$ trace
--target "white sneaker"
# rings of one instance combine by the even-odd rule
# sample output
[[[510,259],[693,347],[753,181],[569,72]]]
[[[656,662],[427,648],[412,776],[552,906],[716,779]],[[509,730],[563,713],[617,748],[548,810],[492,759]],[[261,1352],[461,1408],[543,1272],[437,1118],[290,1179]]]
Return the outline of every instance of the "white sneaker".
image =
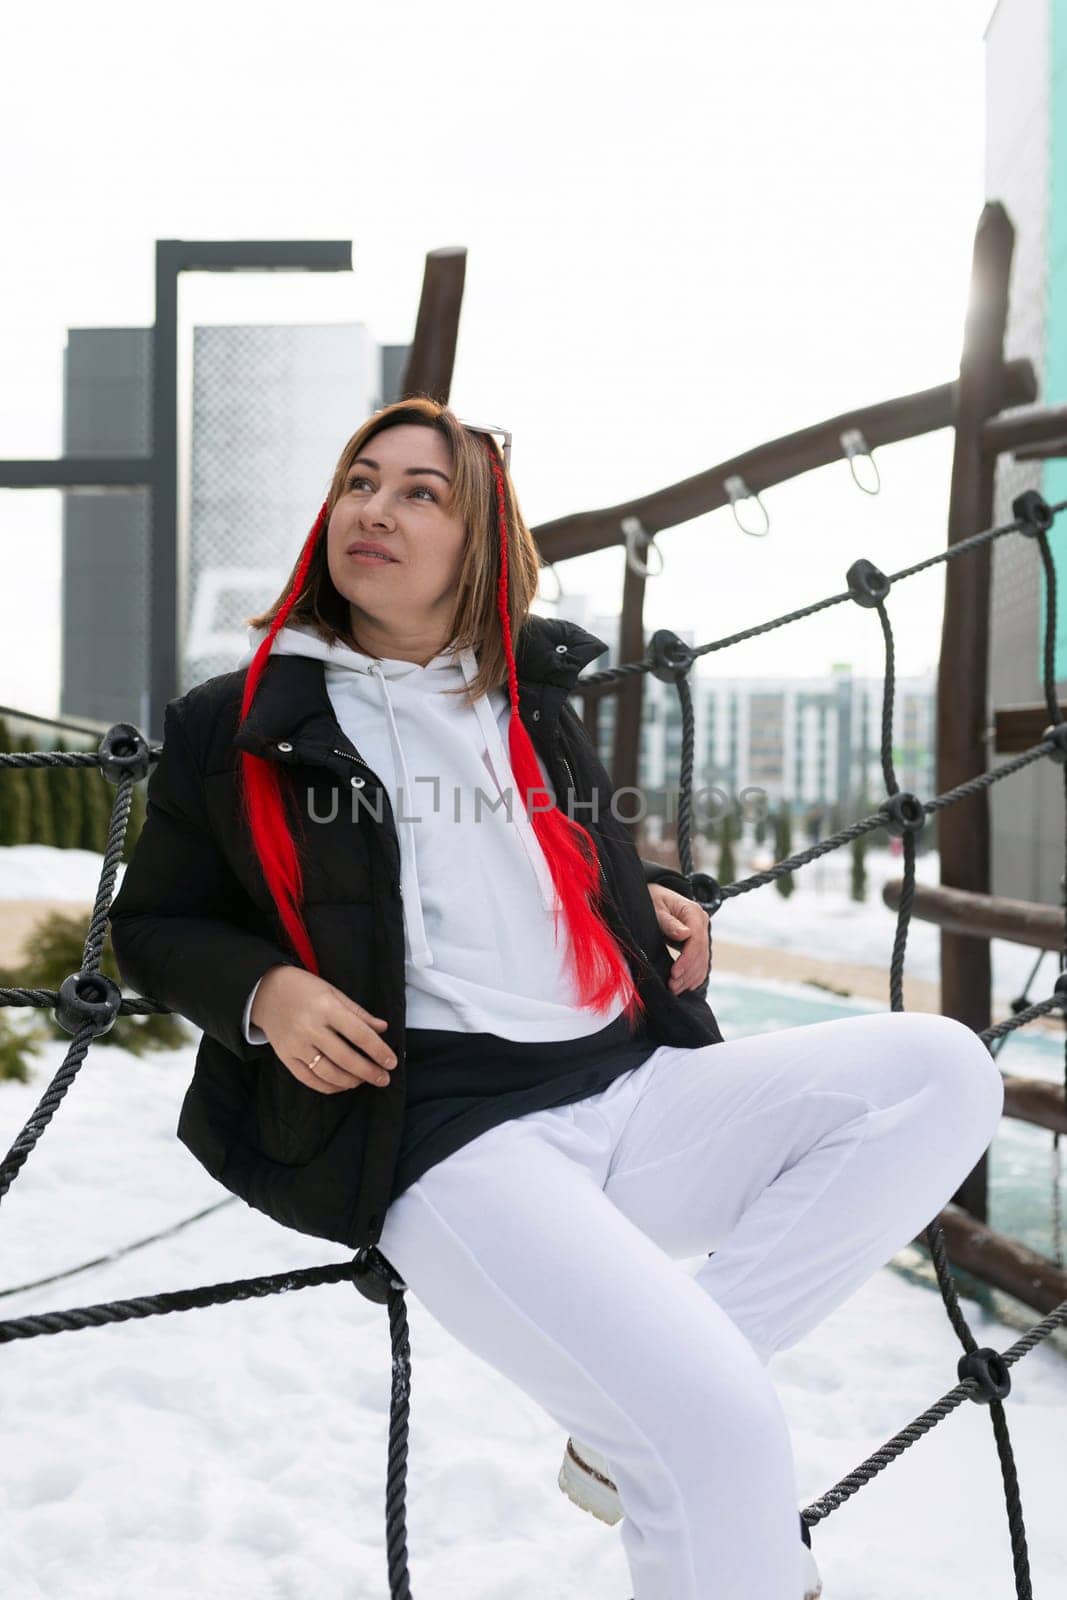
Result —
[[[621,1519],[624,1513],[615,1483],[611,1479],[606,1459],[587,1445],[577,1443],[569,1437],[557,1481],[562,1491],[577,1505],[609,1525],[613,1525]]]
[[[624,1514],[617,1488],[610,1476],[609,1464],[601,1454],[572,1438],[568,1439],[557,1482],[561,1490],[577,1505],[610,1526],[616,1524]],[[821,1578],[810,1547],[806,1541],[802,1543],[803,1558],[804,1590],[803,1600],[820,1600],[823,1590]]]
[[[802,1547],[803,1555],[804,1594],[803,1600],[819,1600],[823,1593],[823,1586],[820,1574],[810,1547],[803,1543]]]

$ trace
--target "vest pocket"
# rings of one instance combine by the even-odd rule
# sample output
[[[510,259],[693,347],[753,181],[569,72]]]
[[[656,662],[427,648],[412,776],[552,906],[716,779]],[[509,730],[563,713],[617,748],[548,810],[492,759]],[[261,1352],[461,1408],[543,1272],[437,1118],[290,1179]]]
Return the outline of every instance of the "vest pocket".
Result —
[[[254,1144],[272,1160],[287,1165],[302,1166],[313,1160],[351,1109],[353,1095],[364,1091],[358,1088],[334,1094],[325,1094],[301,1084],[272,1051],[258,1070],[250,1131]]]

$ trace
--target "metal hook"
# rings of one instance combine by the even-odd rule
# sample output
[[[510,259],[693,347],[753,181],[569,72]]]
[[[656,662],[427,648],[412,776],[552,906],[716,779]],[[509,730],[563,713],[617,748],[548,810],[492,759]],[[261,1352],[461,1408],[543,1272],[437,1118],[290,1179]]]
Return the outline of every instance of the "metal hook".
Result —
[[[660,575],[664,568],[664,559],[659,547],[655,545],[654,536],[647,533],[639,517],[633,516],[623,518],[620,525],[625,539],[627,565],[634,574],[643,578]],[[659,559],[659,567],[654,571],[637,556],[636,549],[640,540],[643,552],[655,551]]]
[[[758,493],[751,492],[740,475],[731,475],[725,480],[724,488],[730,500],[734,519],[741,531],[753,537],[764,537],[770,532],[769,517]],[[765,523],[763,528],[747,528],[737,513],[737,502],[746,498],[753,498],[759,507]]]
[[[858,488],[871,495],[876,495],[880,492],[881,482],[878,468],[861,430],[855,428],[847,430],[840,435],[840,443],[849,463],[850,471]],[[872,489],[862,482],[856,473],[855,460],[857,456],[869,459],[874,475],[875,485]]]
[[[566,597],[556,564],[550,561],[544,561],[540,567],[540,573],[550,569],[557,586],[557,594],[549,600],[546,596],[538,596],[547,603],[555,605]]]

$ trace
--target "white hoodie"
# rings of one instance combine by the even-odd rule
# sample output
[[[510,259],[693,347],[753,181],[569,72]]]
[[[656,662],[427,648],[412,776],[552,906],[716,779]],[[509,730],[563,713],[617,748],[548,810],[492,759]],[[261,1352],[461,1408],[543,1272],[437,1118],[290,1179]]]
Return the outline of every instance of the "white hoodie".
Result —
[[[278,632],[271,652],[307,656],[324,661],[325,685],[339,726],[384,785],[396,821],[400,845],[408,1027],[484,1032],[519,1041],[572,1039],[602,1030],[624,1007],[617,999],[602,1013],[581,1007],[567,965],[568,933],[561,914],[558,945],[553,922],[558,899],[552,877],[515,783],[507,750],[510,704],[505,685],[467,705],[461,695],[442,692],[473,681],[478,666],[473,651],[447,649],[422,666],[410,661],[371,657],[341,644],[328,645],[312,629],[289,625]],[[249,1021],[254,988],[244,1011],[248,1042],[265,1043],[265,1035]],[[249,663],[264,632],[250,629],[250,649],[237,666]],[[552,789],[540,759],[542,781]]]

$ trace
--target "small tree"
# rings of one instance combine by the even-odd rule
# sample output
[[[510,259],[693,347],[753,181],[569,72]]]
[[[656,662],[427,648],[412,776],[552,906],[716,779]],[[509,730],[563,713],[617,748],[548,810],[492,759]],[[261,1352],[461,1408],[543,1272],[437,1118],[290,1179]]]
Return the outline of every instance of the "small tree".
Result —
[[[30,837],[28,842],[51,845],[56,843],[52,807],[51,787],[46,767],[36,766],[24,769],[30,801]],[[18,742],[21,750],[27,753],[37,751],[38,741],[32,735],[23,735]]]
[[[727,810],[721,819],[719,839],[720,845],[718,868],[718,881],[722,886],[734,882],[736,878],[736,869],[733,845],[735,832],[733,815]]]
[[[15,980],[17,986],[59,989],[65,978],[81,969],[86,930],[83,918],[53,911],[41,919],[25,942],[25,960]],[[97,1038],[97,1044],[118,1045],[139,1056],[147,1051],[179,1047],[188,1042],[188,1034],[179,1016],[172,1014],[120,1015],[110,1030]],[[108,935],[104,941],[100,971],[121,985],[121,978]],[[61,1039],[70,1037],[49,1012],[42,1012],[49,1035]]]
[[[860,835],[851,840],[851,900],[858,902],[865,902],[867,898],[867,875],[865,861],[867,835]]]
[[[106,849],[109,823],[114,790],[97,766],[81,767],[83,808],[80,841],[81,848],[103,854]]]
[[[31,803],[27,769],[6,767],[0,770],[0,845],[12,846],[30,842]],[[15,747],[6,720],[0,717],[0,752],[11,753]]]
[[[36,1015],[27,1029],[16,1028],[5,1007],[0,1013],[0,1081],[29,1082],[30,1074],[27,1057],[40,1053],[41,1045],[36,1025]]]
[[[81,832],[82,788],[79,769],[58,765],[45,768],[51,794],[55,844],[61,848],[78,847]],[[55,747],[56,753],[66,753],[68,747],[61,737]]]
[[[822,829],[825,815],[822,806],[814,805],[809,810],[805,818],[805,829],[809,843],[814,844],[818,842],[822,836]]]
[[[788,801],[783,801],[776,815],[775,838],[775,858],[777,863],[788,857],[792,851],[792,834],[791,815]],[[794,891],[793,873],[789,872],[774,880],[776,889],[784,898],[788,898]]]

